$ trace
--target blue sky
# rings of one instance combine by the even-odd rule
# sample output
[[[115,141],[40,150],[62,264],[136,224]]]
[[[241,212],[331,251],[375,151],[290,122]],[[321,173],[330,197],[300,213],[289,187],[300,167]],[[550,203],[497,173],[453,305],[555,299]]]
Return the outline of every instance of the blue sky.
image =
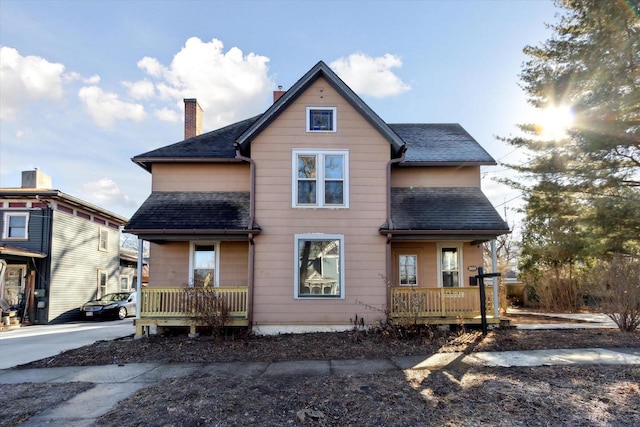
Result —
[[[182,98],[197,98],[204,109],[204,132],[263,112],[271,102],[272,91],[279,85],[288,88],[320,59],[327,63],[388,123],[459,123],[499,161],[518,162],[524,154],[494,138],[517,133],[516,124],[528,121],[532,112],[518,83],[526,45],[539,45],[551,35],[545,24],[556,22],[557,10],[551,0],[491,1],[167,1],[32,1],[0,0],[0,187],[19,187],[21,171],[37,167],[52,177],[54,188],[129,218],[150,193],[151,176],[129,160],[133,156],[183,139]],[[503,166],[483,168],[483,189],[500,212],[518,205],[517,193],[490,179],[508,173]]]

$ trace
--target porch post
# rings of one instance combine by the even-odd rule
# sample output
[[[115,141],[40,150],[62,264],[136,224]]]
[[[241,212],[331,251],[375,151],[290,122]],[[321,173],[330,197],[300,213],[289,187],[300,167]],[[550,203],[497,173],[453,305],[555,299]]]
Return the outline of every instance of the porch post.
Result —
[[[142,305],[141,294],[143,267],[143,262],[144,258],[143,249],[144,244],[143,240],[139,238],[138,249],[137,273],[136,290],[136,319],[140,319],[141,305]]]
[[[499,303],[498,280],[497,276],[492,278],[493,286],[494,313],[495,318],[499,320]],[[491,240],[492,262],[492,272],[496,273],[498,268],[497,257],[496,243],[496,239]]]

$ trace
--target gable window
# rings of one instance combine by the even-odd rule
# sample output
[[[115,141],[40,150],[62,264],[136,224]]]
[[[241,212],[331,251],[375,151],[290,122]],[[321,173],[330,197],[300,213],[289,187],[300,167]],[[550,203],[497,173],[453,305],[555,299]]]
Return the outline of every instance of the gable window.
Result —
[[[306,107],[306,132],[336,132],[336,107]]]
[[[108,240],[109,234],[107,229],[101,228],[99,230],[99,243],[98,250],[100,251],[104,251],[104,252],[108,251]]]
[[[28,227],[29,213],[25,212],[21,213],[15,213],[5,212],[4,216],[3,239],[9,239],[24,240],[28,239]]]
[[[455,244],[444,244],[438,245],[438,259],[439,281],[439,286],[444,287],[457,287],[461,286],[461,279],[462,251],[461,245],[453,243]]]
[[[348,168],[349,162],[348,151],[312,151],[294,150],[293,157],[292,207],[348,207]]]
[[[99,269],[98,271],[97,284],[97,290],[98,294],[97,297],[99,298],[107,294],[108,292],[108,274],[106,270]]]
[[[295,290],[294,295],[296,299],[317,298],[344,298],[344,235],[314,234],[301,234],[295,236]]]
[[[189,282],[196,286],[218,286],[218,273],[217,269],[219,252],[217,249],[218,245],[214,242],[204,243],[206,242],[195,242],[191,244],[190,265],[191,263]]]
[[[404,285],[411,286],[417,285],[417,255],[399,255],[399,281],[400,285]]]

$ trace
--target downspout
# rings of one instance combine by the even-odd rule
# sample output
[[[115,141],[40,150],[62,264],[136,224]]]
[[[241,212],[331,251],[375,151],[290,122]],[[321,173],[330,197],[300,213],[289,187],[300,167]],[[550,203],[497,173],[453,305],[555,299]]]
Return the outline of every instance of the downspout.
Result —
[[[248,311],[247,315],[248,319],[248,326],[249,332],[251,332],[253,323],[254,279],[255,253],[255,249],[254,236],[252,232],[255,219],[255,163],[251,158],[241,155],[240,146],[236,142],[235,146],[237,159],[248,162],[250,165],[250,213],[248,225],[249,234],[248,235],[249,242],[248,279],[248,284],[247,307]]]
[[[400,150],[400,156],[394,159],[390,159],[387,163],[387,198],[386,202],[387,206],[387,219],[388,229],[386,247],[386,275],[385,282],[387,287],[386,292],[386,305],[390,310],[391,304],[391,283],[392,270],[391,247],[391,242],[393,226],[391,214],[391,169],[393,164],[397,164],[405,160],[406,145],[403,145]]]

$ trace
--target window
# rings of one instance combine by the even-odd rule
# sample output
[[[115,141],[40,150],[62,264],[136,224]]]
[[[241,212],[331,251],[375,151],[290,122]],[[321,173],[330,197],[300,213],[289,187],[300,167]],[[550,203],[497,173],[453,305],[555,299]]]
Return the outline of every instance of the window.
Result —
[[[218,257],[217,243],[208,243],[199,242],[191,244],[191,264],[189,281],[195,286],[218,286],[218,278],[217,273]]]
[[[306,132],[336,132],[336,107],[306,107]]]
[[[444,287],[457,287],[461,286],[460,276],[461,272],[460,267],[462,264],[461,254],[462,254],[461,246],[454,244],[440,244],[438,254],[439,262],[439,286]]]
[[[101,251],[108,251],[108,239],[109,235],[108,230],[104,229],[105,228],[100,228],[99,231],[99,244],[98,249]]]
[[[417,255],[399,255],[399,281],[400,285],[408,285],[410,286],[417,285]]]
[[[120,290],[123,291],[128,291],[129,289],[129,277],[125,276],[121,276],[120,281]]]
[[[100,270],[99,268],[98,272],[98,276],[97,291],[98,293],[97,297],[99,298],[107,294],[108,292],[108,273],[104,270]]]
[[[19,213],[15,213],[5,212],[4,216],[3,239],[28,240],[28,233],[29,213],[25,212]]]
[[[295,235],[295,298],[344,298],[344,237],[340,235],[310,234]]]
[[[292,207],[335,207],[348,208],[348,151],[310,151],[294,150],[292,162],[293,178],[292,187],[293,193],[292,198]]]

